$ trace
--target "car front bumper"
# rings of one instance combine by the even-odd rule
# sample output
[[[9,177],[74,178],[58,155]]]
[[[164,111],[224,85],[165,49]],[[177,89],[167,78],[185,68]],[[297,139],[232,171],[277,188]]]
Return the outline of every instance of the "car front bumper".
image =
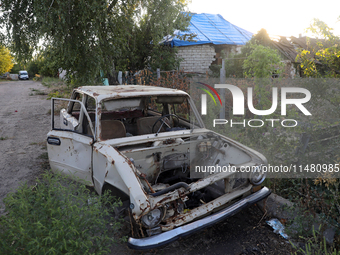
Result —
[[[174,241],[181,237],[188,235],[205,228],[213,225],[220,221],[232,216],[241,210],[253,204],[262,200],[270,195],[271,191],[267,187],[263,187],[262,189],[246,197],[226,208],[212,215],[208,216],[204,218],[174,229],[154,236],[138,239],[130,237],[128,241],[128,246],[132,249],[143,250],[156,248]]]

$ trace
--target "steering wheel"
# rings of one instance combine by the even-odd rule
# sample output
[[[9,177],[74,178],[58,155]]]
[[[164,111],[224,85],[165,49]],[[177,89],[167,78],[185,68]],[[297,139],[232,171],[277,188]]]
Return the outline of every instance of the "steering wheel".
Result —
[[[152,133],[154,133],[154,129],[156,125],[160,120],[162,123],[156,134],[157,136],[163,126],[164,125],[165,125],[169,128],[171,128],[171,126],[167,123],[166,122],[164,119],[164,118],[169,117],[171,116],[176,117],[177,121],[178,124],[179,122],[179,117],[177,115],[173,114],[167,114],[160,117],[160,118],[156,120],[152,127]]]

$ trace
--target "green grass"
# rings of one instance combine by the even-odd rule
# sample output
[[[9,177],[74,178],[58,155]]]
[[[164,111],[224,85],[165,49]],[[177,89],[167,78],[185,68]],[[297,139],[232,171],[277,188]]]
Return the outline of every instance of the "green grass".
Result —
[[[37,95],[47,95],[47,93],[38,89],[30,88],[32,92],[29,94],[30,96]]]
[[[37,145],[44,146],[42,147],[46,149],[46,141],[41,141],[43,142],[32,142],[28,145]]]
[[[42,80],[42,85],[48,88],[49,88],[49,90],[47,100],[51,99],[53,97],[64,98],[62,97],[69,98],[70,94],[71,94],[72,90],[64,80],[58,78],[50,77],[43,77]]]
[[[43,153],[39,156],[38,157],[39,159],[48,160],[48,154],[49,153],[45,152]]]
[[[7,140],[9,138],[7,137],[0,137],[0,140]]]
[[[87,189],[84,185],[74,182],[60,175],[55,175],[49,172],[38,178],[34,186],[23,185],[14,193],[9,193],[4,200],[5,206],[5,215],[0,217],[0,240],[1,254],[94,254],[99,255],[108,254],[113,243],[116,241],[114,236],[121,224],[112,217],[115,208],[122,204],[115,200],[106,193],[100,197]],[[87,201],[93,201],[91,204]]]
[[[65,86],[66,84],[62,79],[51,77],[43,77],[42,80],[42,85],[43,85],[49,88],[54,87],[56,87]]]

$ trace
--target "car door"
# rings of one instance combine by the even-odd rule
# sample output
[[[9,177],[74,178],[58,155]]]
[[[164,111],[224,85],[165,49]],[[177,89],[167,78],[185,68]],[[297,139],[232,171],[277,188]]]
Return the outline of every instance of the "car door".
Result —
[[[87,185],[93,186],[92,171],[92,147],[94,140],[93,134],[95,134],[91,119],[84,105],[87,95],[74,95],[73,99],[68,99],[52,98],[52,129],[47,136],[47,144],[50,166],[53,171],[62,173],[68,175],[72,178],[77,179]],[[68,102],[68,109],[62,109],[60,112],[59,121],[57,120],[57,116],[54,116],[55,108]],[[76,100],[81,99],[82,101]]]

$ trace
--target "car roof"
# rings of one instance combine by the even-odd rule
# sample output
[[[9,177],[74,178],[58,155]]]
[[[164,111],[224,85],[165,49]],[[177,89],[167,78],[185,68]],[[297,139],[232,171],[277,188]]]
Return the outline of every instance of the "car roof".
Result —
[[[180,90],[161,87],[152,86],[136,85],[113,85],[109,86],[87,86],[77,87],[76,91],[87,94],[95,98],[99,101],[107,99],[113,99],[129,97],[148,96],[168,95],[171,96],[185,96],[189,95],[185,92]]]

